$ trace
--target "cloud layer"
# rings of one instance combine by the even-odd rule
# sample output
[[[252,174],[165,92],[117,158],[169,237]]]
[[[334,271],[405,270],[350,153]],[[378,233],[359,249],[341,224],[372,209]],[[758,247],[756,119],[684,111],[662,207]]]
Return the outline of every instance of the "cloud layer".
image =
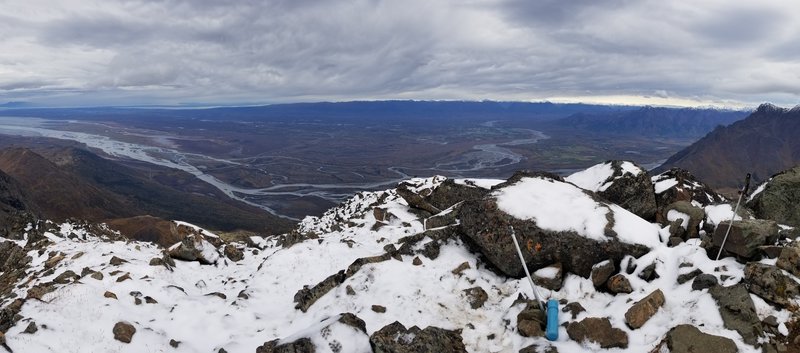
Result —
[[[738,1],[582,0],[570,1],[548,0],[361,0],[345,1],[319,0],[61,0],[5,0],[0,7],[0,101],[24,100],[57,105],[182,104],[193,103],[223,104],[365,99],[485,99],[671,103],[676,104],[752,104],[766,100],[793,106],[800,98],[800,2],[792,0]]]

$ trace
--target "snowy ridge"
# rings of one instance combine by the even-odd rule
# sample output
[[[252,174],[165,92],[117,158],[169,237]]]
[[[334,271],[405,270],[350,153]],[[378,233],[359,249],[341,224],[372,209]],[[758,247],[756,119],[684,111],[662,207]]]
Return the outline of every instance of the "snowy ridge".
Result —
[[[732,339],[740,353],[762,352],[726,326],[708,289],[692,290],[692,281],[678,283],[678,277],[698,270],[711,275],[726,287],[741,282],[745,266],[731,257],[711,261],[697,238],[669,247],[666,243],[667,228],[647,222],[617,205],[597,202],[589,193],[569,183],[536,178],[522,178],[514,184],[489,193],[501,210],[521,219],[535,219],[539,226],[557,230],[572,230],[588,238],[604,238],[609,214],[613,215],[615,232],[620,241],[646,245],[652,250],[637,259],[627,255],[614,271],[631,283],[632,292],[613,294],[597,289],[591,279],[564,272],[561,290],[538,289],[545,297],[582,305],[586,310],[575,315],[559,313],[559,339],[552,343],[541,337],[522,337],[517,320],[525,306],[518,297],[532,297],[527,281],[498,275],[458,237],[437,237],[457,225],[425,230],[426,219],[394,190],[360,193],[319,217],[307,217],[298,226],[298,232],[318,235],[284,247],[268,237],[255,247],[238,244],[244,255],[238,262],[222,256],[213,266],[177,260],[174,266],[150,265],[153,259],[164,257],[164,249],[148,243],[125,241],[94,234],[91,230],[67,223],[44,235],[49,241],[26,251],[32,262],[12,293],[23,299],[35,286],[53,286],[39,300],[27,300],[19,313],[23,318],[6,332],[7,345],[16,352],[61,352],[77,346],[81,352],[219,352],[252,352],[269,340],[287,343],[299,338],[309,338],[320,352],[371,352],[367,338],[351,327],[334,324],[343,313],[353,313],[365,322],[368,336],[394,322],[422,328],[430,326],[459,331],[467,352],[516,353],[535,344],[542,351],[550,345],[562,352],[601,351],[597,343],[572,341],[563,325],[590,317],[606,318],[629,337],[628,348],[614,348],[612,352],[651,352],[671,328],[683,323],[698,326],[703,332]],[[638,329],[627,326],[625,314],[632,304],[658,289],[664,292],[665,304]],[[305,310],[297,310],[297,294],[347,269],[348,275],[323,293]],[[788,309],[777,309],[751,293],[759,320],[773,315],[785,331],[793,315]],[[426,196],[445,180],[440,177],[405,181],[407,188]],[[137,330],[129,344],[115,340],[111,328],[119,321],[129,322]],[[486,293],[485,301],[475,308],[466,292],[479,287]],[[542,278],[557,278],[557,269],[531,269]],[[76,274],[63,283],[52,283],[69,270]],[[474,180],[477,187],[496,185],[497,180]],[[722,205],[706,210],[709,214],[731,212]],[[40,327],[35,334],[22,333],[31,322]],[[659,275],[651,279],[644,279],[648,267]],[[413,243],[411,255],[396,250]],[[425,252],[430,244],[438,244],[435,253]],[[12,241],[18,246],[27,246],[27,239]],[[455,206],[434,217],[457,212]],[[203,230],[203,236],[216,237],[213,233]],[[760,260],[773,266],[776,260]],[[12,299],[1,299],[3,307]],[[172,348],[170,341],[180,342]]]
[[[574,184],[581,188],[595,192],[601,192],[607,190],[615,181],[628,175],[635,177],[645,171],[630,162],[624,161],[620,163],[621,174],[614,176],[613,162],[607,162],[598,164],[584,170],[576,172],[566,177],[565,180]]]

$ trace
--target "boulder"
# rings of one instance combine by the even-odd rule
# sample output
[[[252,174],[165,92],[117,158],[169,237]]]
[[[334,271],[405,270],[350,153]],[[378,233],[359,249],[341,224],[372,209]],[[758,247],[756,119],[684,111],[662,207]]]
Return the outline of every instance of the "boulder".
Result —
[[[683,219],[682,223],[687,225],[682,228],[686,231],[680,237],[684,239],[695,238],[699,237],[700,224],[705,218],[705,212],[702,208],[696,207],[687,201],[676,201],[666,207],[663,211],[663,219],[670,222],[675,221],[679,218]]]
[[[467,353],[466,349],[463,343],[460,330],[448,330],[435,327],[428,327],[424,329],[420,329],[415,326],[407,329],[400,323],[396,321],[384,327],[372,334],[369,339],[370,344],[374,353]]]
[[[588,278],[594,264],[607,260],[618,263],[627,255],[638,257],[648,252],[649,248],[643,244],[658,238],[656,233],[625,234],[624,238],[615,232],[615,217],[624,217],[633,222],[647,222],[597,198],[590,193],[563,181],[560,177],[545,173],[533,174],[518,173],[507,182],[494,187],[495,192],[480,200],[465,201],[460,208],[460,234],[463,240],[484,256],[502,274],[517,278],[525,276],[511,237],[510,227],[514,229],[521,247],[526,264],[530,270],[534,271],[561,262],[564,271]],[[530,198],[543,203],[531,206],[532,211],[546,210],[547,219],[537,219],[518,215],[513,216],[505,212],[500,204],[500,197],[503,205],[514,204],[517,200],[522,204],[529,204]],[[586,226],[579,229],[563,228],[563,217],[579,222],[584,219],[593,226],[589,231]],[[593,210],[583,208],[577,213],[570,202],[578,203],[582,206],[597,207]],[[570,194],[570,199],[548,199],[552,197],[560,197],[558,192]],[[641,243],[633,243],[629,239],[641,237]],[[597,219],[597,215],[605,212],[605,219]]]
[[[773,303],[785,308],[791,305],[797,305],[799,301],[797,296],[800,296],[800,284],[780,269],[778,267],[759,263],[748,263],[745,268],[744,273],[744,283],[748,285],[750,292],[757,295],[765,300]]]
[[[544,331],[546,324],[545,312],[541,311],[538,305],[535,301],[528,301],[525,308],[517,315],[517,329],[521,336],[526,337],[543,337],[545,333]]]
[[[747,290],[743,284],[738,284],[730,287],[716,286],[709,289],[709,293],[717,302],[723,322],[725,328],[737,331],[742,337],[745,343],[753,345],[757,343],[759,337],[763,336],[762,326],[753,302]]]
[[[134,334],[136,333],[135,327],[129,323],[125,322],[119,322],[114,325],[112,331],[115,339],[124,343],[130,343]]]
[[[796,276],[800,277],[800,243],[794,243],[793,245],[782,248],[776,264],[776,266],[791,273]]]
[[[628,348],[628,337],[624,330],[613,328],[608,318],[601,318],[589,317],[577,322],[571,322],[567,328],[567,333],[572,340],[579,342],[589,341],[599,344],[601,348]]]
[[[700,352],[707,353],[737,353],[738,349],[734,341],[729,338],[707,334],[692,325],[684,324],[672,328],[666,335],[663,341],[650,352],[655,353],[667,352],[672,353],[696,353]]]
[[[646,220],[654,220],[657,208],[654,190],[650,175],[644,169],[632,162],[616,160],[612,160],[594,166],[566,177],[565,180],[587,190],[592,191],[611,202],[616,204]]]
[[[235,246],[231,244],[226,244],[223,252],[226,258],[230,259],[231,261],[236,262],[241,261],[244,257],[244,255],[242,251]]]
[[[608,260],[604,261],[596,264],[592,267],[590,275],[593,285],[597,288],[601,287],[605,284],[608,279],[616,270],[614,263]]]
[[[747,205],[753,209],[758,217],[775,221],[779,223],[797,227],[800,227],[800,165],[774,176],[765,184],[758,188],[762,191],[753,195]]]
[[[637,329],[641,327],[657,312],[659,308],[663,306],[665,302],[664,294],[659,288],[641,300],[635,303],[625,314],[625,321],[628,326],[633,329]]]
[[[256,348],[256,353],[314,353],[318,351],[349,352],[364,352],[370,350],[369,339],[366,333],[366,326],[363,320],[350,313],[344,313],[326,319],[313,327],[296,334],[292,335],[290,339],[276,339],[265,343],[261,346]],[[344,328],[353,333],[344,338],[331,335],[330,332],[343,329]],[[316,347],[315,343],[325,343],[326,347]]]
[[[215,264],[219,258],[219,255],[215,246],[206,239],[206,237],[199,233],[187,235],[181,242],[175,244],[168,249],[168,252],[171,258],[187,261],[197,261],[203,264]]]
[[[444,210],[449,208],[463,201],[470,200],[477,200],[482,198],[489,193],[489,190],[479,187],[467,185],[459,184],[452,179],[446,179],[425,198],[430,204],[439,209]]]
[[[777,242],[779,228],[774,221],[753,219],[735,221],[732,225],[724,248],[725,252],[747,259],[750,259],[759,254],[759,247]],[[716,253],[722,244],[731,221],[723,221],[716,229],[712,237],[713,246],[711,249],[714,257],[716,257]]]
[[[606,287],[611,293],[618,294],[623,293],[625,294],[632,293],[633,290],[630,282],[625,275],[617,274],[610,277],[606,283]]]
[[[715,276],[708,274],[699,274],[694,280],[692,284],[692,290],[698,290],[707,289],[716,286],[719,282]]]

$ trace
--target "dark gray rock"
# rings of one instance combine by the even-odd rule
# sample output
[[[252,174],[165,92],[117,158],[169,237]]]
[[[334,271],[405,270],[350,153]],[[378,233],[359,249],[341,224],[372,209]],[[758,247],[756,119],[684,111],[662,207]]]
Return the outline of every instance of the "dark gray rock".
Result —
[[[571,322],[567,328],[567,333],[572,340],[579,342],[589,341],[597,343],[603,348],[628,348],[628,337],[625,331],[617,328],[613,328],[608,318],[598,318],[590,317],[577,322]]]
[[[758,217],[775,221],[779,223],[798,227],[800,224],[800,166],[798,166],[773,176],[770,181],[768,181],[762,192],[754,196],[748,204],[755,212]]]
[[[723,254],[729,253],[746,259],[750,259],[759,254],[759,248],[764,245],[775,243],[777,240],[779,228],[774,221],[754,219],[743,220],[735,221],[732,226],[726,242]],[[719,224],[712,237],[713,245],[712,251],[714,256],[722,243],[730,223],[730,221],[724,221]]]
[[[658,289],[653,292],[641,300],[635,303],[625,314],[625,320],[627,325],[633,329],[637,329],[643,326],[664,304],[665,300],[663,292],[659,289]]]
[[[424,329],[420,329],[416,326],[406,329],[400,322],[395,322],[382,328],[374,333],[370,338],[370,343],[374,353],[467,353],[466,349],[463,343],[460,330],[454,331],[433,327],[428,327]]]
[[[571,318],[574,320],[580,312],[585,312],[585,308],[578,302],[572,302],[567,304],[562,307],[561,311],[565,313],[569,312],[571,314]]]
[[[744,283],[748,285],[750,292],[757,295],[767,301],[785,308],[792,304],[792,300],[800,295],[800,284],[789,276],[785,274],[777,267],[759,263],[748,263],[745,268],[744,273]]]
[[[730,287],[716,286],[709,289],[709,292],[716,301],[719,307],[719,311],[723,320],[724,327],[738,332],[743,338],[744,342],[753,345],[757,343],[759,337],[763,337],[763,330],[752,300],[747,290],[743,284],[738,284]]]
[[[698,290],[707,289],[716,286],[719,282],[715,276],[708,274],[699,274],[694,280],[692,284],[692,290]]]
[[[664,339],[652,352],[689,353],[735,353],[739,351],[734,341],[728,338],[704,333],[692,325],[685,324],[676,326],[669,331]]]
[[[680,274],[677,279],[677,284],[681,284],[685,283],[699,275],[703,272],[699,269],[695,269],[687,273],[681,274]]]
[[[655,186],[660,181],[670,180],[669,179],[677,181],[676,184],[656,194],[656,204],[661,211],[671,204],[678,201],[695,201],[704,206],[719,203],[726,201],[724,197],[714,191],[711,187],[695,178],[692,174],[685,170],[678,168],[672,168],[652,178]],[[663,218],[664,212],[658,212],[656,221],[662,224],[666,224]]]

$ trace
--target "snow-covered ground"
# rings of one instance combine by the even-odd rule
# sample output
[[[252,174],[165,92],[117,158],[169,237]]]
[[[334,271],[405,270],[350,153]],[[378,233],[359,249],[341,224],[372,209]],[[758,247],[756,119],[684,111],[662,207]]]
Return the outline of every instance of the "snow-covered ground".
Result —
[[[366,265],[303,312],[295,308],[294,295],[305,286],[313,286],[359,259],[384,254],[387,244],[399,245],[401,238],[424,231],[423,220],[410,210],[404,199],[391,191],[361,193],[321,217],[307,217],[297,229],[319,235],[284,249],[273,240],[255,239],[262,249],[246,248],[244,259],[236,263],[222,258],[214,265],[177,261],[173,270],[149,264],[150,259],[162,256],[163,249],[148,243],[114,241],[98,238],[67,223],[58,232],[46,234],[53,242],[44,252],[30,251],[32,270],[43,270],[50,252],[65,254],[51,275],[37,278],[16,291],[20,297],[34,284],[48,282],[67,269],[79,274],[86,268],[103,273],[101,281],[87,275],[44,296],[41,301],[28,300],[20,313],[25,319],[6,332],[7,344],[16,352],[216,352],[222,347],[228,352],[251,352],[268,340],[313,334],[322,321],[349,311],[365,321],[368,335],[395,321],[410,326],[460,329],[468,352],[516,352],[532,344],[553,345],[561,352],[598,351],[596,344],[574,342],[560,326],[558,341],[521,337],[516,329],[517,315],[524,307],[514,303],[520,293],[532,298],[527,282],[492,273],[460,240],[452,240],[442,246],[436,260],[420,256],[421,265],[413,265],[413,255]],[[725,328],[715,302],[706,290],[692,291],[691,281],[678,285],[677,276],[698,269],[718,277],[725,286],[741,281],[744,266],[729,258],[712,262],[694,239],[671,248],[658,240],[661,229],[616,206],[602,207],[572,184],[553,183],[540,179],[525,179],[494,194],[501,208],[515,217],[534,218],[545,227],[576,231],[592,239],[606,224],[605,212],[615,213],[615,229],[622,240],[645,244],[654,250],[638,259],[626,258],[621,265],[625,269],[630,261],[637,265],[634,274],[624,274],[634,289],[633,293],[613,295],[596,291],[591,280],[565,273],[563,287],[560,291],[539,290],[544,296],[579,303],[587,310],[576,317],[608,317],[613,325],[629,335],[628,349],[612,349],[608,352],[647,352],[653,349],[671,327],[685,323],[701,327],[704,332],[733,339],[740,352],[761,352],[752,346],[745,344],[737,332]],[[666,297],[666,304],[638,330],[627,328],[624,315],[631,304],[660,288]],[[362,352],[365,342],[350,332],[336,332],[329,336],[343,345],[343,352]],[[130,345],[113,339],[112,326],[121,320],[131,323],[137,329]],[[790,320],[790,312],[776,310],[752,294],[761,319],[774,314],[780,323]],[[463,290],[478,286],[487,291],[488,299],[483,306],[472,310]],[[437,187],[444,178],[412,180],[416,192]],[[654,263],[660,277],[648,283],[637,276],[644,267]],[[382,220],[385,225],[376,228],[375,207],[384,209],[393,216]],[[21,333],[32,320],[40,327],[34,335]],[[474,185],[487,188],[497,184],[497,180],[475,181]],[[118,266],[108,264],[113,255],[128,261]],[[452,271],[465,262],[469,268],[457,274]],[[574,320],[566,314],[560,314],[560,324]],[[384,314],[372,310],[373,304],[387,308]],[[103,297],[107,290],[115,294],[117,299]],[[170,347],[170,340],[181,341],[177,348]],[[319,345],[322,352],[331,351],[329,345]],[[537,274],[548,277],[552,274],[547,270]],[[127,273],[131,279],[118,282]],[[74,232],[80,237],[66,238]],[[157,303],[146,303],[148,297]]]

